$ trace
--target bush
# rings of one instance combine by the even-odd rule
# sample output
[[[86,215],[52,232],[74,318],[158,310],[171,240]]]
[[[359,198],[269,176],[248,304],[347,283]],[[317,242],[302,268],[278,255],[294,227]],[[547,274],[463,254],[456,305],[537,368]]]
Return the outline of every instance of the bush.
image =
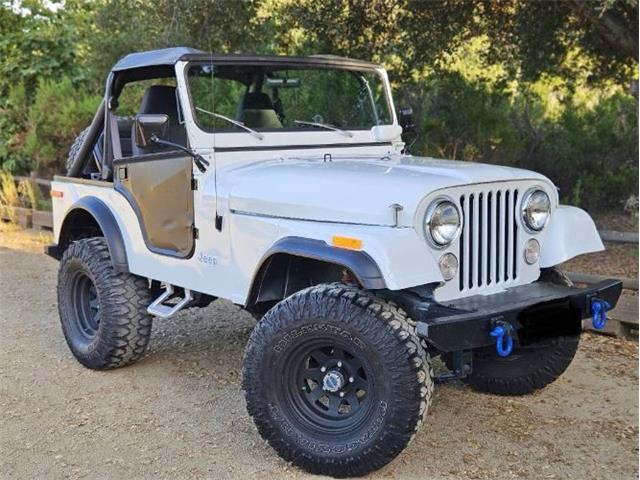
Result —
[[[450,72],[432,77],[404,89],[419,93],[410,102],[417,102],[415,117],[421,136],[416,143],[414,150],[423,154],[442,158],[514,164],[518,149],[518,132],[510,117],[511,112],[510,95],[497,89],[491,89],[484,82],[470,82],[457,72]]]
[[[44,197],[40,188],[28,179],[22,179],[16,184],[15,178],[7,170],[0,170],[0,212],[9,217],[10,221],[14,222],[16,221],[14,209],[6,207],[19,207],[40,210],[44,210],[51,211],[51,200]]]
[[[563,200],[592,210],[621,209],[629,196],[638,191],[638,153],[637,102],[633,96],[618,92],[610,96],[591,100],[592,106],[569,97],[566,101],[569,105],[557,118],[543,119],[535,129],[535,140],[530,136],[525,136],[524,151],[519,160],[519,164],[526,168],[532,168],[550,177],[559,188]]]
[[[559,187],[562,201],[575,204],[591,210],[622,209],[626,200],[638,191],[638,110],[636,98],[618,89],[568,88],[556,78],[545,78],[534,84],[507,85],[480,79],[467,78],[459,72],[441,72],[411,85],[407,85],[399,92],[397,105],[413,105],[416,123],[421,135],[412,149],[412,153],[446,158],[494,163],[534,170],[546,175]]]
[[[22,206],[38,210],[43,210],[52,211],[50,198],[45,199],[40,188],[33,182],[27,179],[22,179],[18,184],[18,192]]]
[[[16,223],[16,218],[15,213],[12,207],[17,207],[21,206],[20,196],[13,177],[9,172],[0,170],[0,213],[4,216],[8,217],[11,222]]]
[[[28,169],[29,162],[23,151],[29,106],[28,99],[24,86],[21,84],[14,84],[10,89],[0,108],[0,169],[15,173],[25,173]]]
[[[44,81],[39,84],[33,103],[29,111],[27,126],[27,131],[24,144],[24,152],[30,159],[32,168],[42,175],[49,176],[63,171],[65,160],[69,149],[76,136],[89,124],[95,113],[101,99],[99,95],[90,95],[74,86],[70,80],[65,78],[59,81]]]

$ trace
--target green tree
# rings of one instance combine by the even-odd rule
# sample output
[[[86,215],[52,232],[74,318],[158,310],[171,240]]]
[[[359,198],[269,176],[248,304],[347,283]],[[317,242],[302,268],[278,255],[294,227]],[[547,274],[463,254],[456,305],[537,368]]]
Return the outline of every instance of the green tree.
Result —
[[[61,8],[60,2],[46,2],[42,0],[3,1],[0,5],[0,65],[0,105],[12,86],[22,83],[28,95],[32,95],[41,79],[54,79],[63,75],[77,82],[83,77],[75,59],[76,46],[73,20],[66,9]]]
[[[544,72],[558,72],[567,67],[566,57],[577,50],[590,60],[578,66],[590,69],[594,78],[612,78],[629,80],[637,68],[638,54],[638,0],[550,0],[542,1],[520,0],[442,0],[438,1],[410,0],[301,0],[296,2],[271,2],[275,6],[273,16],[279,18],[284,30],[281,34],[286,38],[290,31],[300,30],[304,39],[300,44],[303,50],[316,50],[384,61],[397,77],[408,77],[437,67],[443,55],[474,37],[485,35],[491,40],[491,57],[508,62],[512,66],[513,74],[536,80]]]
[[[256,1],[196,0],[156,0],[152,2],[144,0],[69,0],[65,7],[76,20],[78,35],[82,44],[80,59],[83,68],[90,73],[92,85],[102,85],[110,68],[121,57],[131,52],[178,46],[187,46],[220,53],[231,52],[269,52],[272,48],[270,37],[263,33],[270,27],[259,20],[256,12],[260,4]]]
[[[515,0],[484,0],[477,3],[480,22],[492,41],[492,53],[502,59],[513,61],[520,67],[527,78],[538,78],[541,72],[562,71],[566,69],[565,59],[574,49],[590,60],[581,66],[588,68],[595,79],[606,78],[615,78],[628,81],[636,69],[638,60],[638,0],[557,0],[537,1]]]

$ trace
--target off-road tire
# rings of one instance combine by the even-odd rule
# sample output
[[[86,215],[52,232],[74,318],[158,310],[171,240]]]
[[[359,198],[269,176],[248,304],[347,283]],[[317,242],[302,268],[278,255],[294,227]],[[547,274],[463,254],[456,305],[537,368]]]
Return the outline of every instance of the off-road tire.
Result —
[[[473,365],[471,374],[463,380],[473,388],[478,391],[501,395],[519,396],[529,394],[548,385],[557,379],[567,369],[574,357],[579,343],[579,335],[558,337],[547,340],[542,344],[535,344],[524,347],[515,347],[513,353],[508,357],[503,358],[496,355],[494,346],[473,351]]]
[[[59,314],[64,335],[71,352],[81,364],[91,369],[101,370],[121,367],[132,363],[141,358],[145,351],[149,340],[152,324],[152,318],[145,309],[152,301],[147,280],[130,274],[114,272],[107,244],[103,237],[94,237],[73,242],[64,253],[60,263],[57,289]],[[87,283],[93,284],[93,300],[88,303],[94,306],[86,307]],[[87,311],[91,312],[95,311],[95,315],[81,316]]]
[[[242,383],[248,410],[260,434],[282,458],[312,473],[340,477],[359,476],[380,468],[395,458],[409,443],[425,419],[433,390],[432,374],[430,360],[415,332],[415,323],[399,308],[355,287],[336,283],[310,287],[283,300],[266,313],[252,333],[245,352]],[[372,385],[363,401],[358,422],[348,423],[339,429],[329,421],[317,428],[285,399],[299,389],[286,387],[290,377],[287,373],[294,362],[287,361],[312,342],[338,344],[331,353],[351,351],[353,358],[362,359],[362,368],[374,373],[367,377]]]
[[[78,158],[78,153],[83,143],[89,132],[90,127],[87,127],[75,138],[71,146],[67,157],[66,164],[66,168],[67,176],[74,177],[79,176],[83,169],[83,159]]]
[[[525,395],[542,388],[556,380],[568,367],[572,361],[578,349],[580,334],[561,336],[523,347],[516,346],[512,354],[505,358],[497,356],[493,347],[478,349],[473,352],[473,360],[472,373],[463,380],[476,390],[501,395]],[[563,272],[556,268],[550,268],[541,271],[541,280],[566,286],[573,286],[572,282]]]

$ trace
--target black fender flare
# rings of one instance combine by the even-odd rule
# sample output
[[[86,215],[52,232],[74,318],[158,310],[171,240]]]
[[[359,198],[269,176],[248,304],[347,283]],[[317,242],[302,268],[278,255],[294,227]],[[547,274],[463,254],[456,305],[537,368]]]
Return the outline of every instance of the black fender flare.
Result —
[[[277,254],[285,254],[331,263],[348,269],[365,289],[371,290],[386,289],[386,283],[382,274],[374,259],[365,252],[334,247],[321,240],[292,236],[281,238],[272,245],[263,256],[255,273],[247,301],[247,305],[255,300],[256,290],[256,281],[260,282],[260,276],[264,266],[268,263],[270,258]]]
[[[128,273],[129,269],[127,255],[124,241],[122,233],[112,212],[103,201],[95,197],[90,196],[81,198],[70,208],[66,215],[61,228],[60,237],[60,245],[66,247],[65,244],[71,233],[67,230],[73,225],[73,220],[74,212],[85,211],[93,217],[101,230],[107,243],[112,263],[115,271],[119,272]]]

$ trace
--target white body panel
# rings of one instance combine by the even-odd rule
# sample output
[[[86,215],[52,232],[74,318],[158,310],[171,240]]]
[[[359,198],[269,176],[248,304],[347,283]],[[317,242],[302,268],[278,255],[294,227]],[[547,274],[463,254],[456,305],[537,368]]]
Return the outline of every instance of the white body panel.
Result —
[[[213,198],[203,194],[200,201],[196,200],[196,221],[200,234],[193,256],[187,260],[153,253],[146,247],[138,219],[126,199],[112,188],[69,182],[53,181],[52,189],[64,192],[64,196],[54,200],[55,239],[59,239],[61,225],[68,212],[82,197],[93,196],[102,200],[111,209],[123,235],[131,273],[227,299],[244,305],[254,276],[268,250],[277,240],[291,235],[330,242],[333,234],[357,237],[363,240],[363,248],[378,265],[389,288],[398,289],[441,280],[440,274],[427,246],[413,228],[398,228],[301,221],[237,214],[223,214],[225,225],[221,233],[214,228]]]
[[[579,254],[601,249],[602,244],[588,215],[577,208],[559,207],[556,190],[548,179],[533,172],[506,167],[414,157],[400,154],[402,145],[395,117],[393,130],[399,136],[390,142],[380,142],[380,130],[356,130],[350,138],[333,131],[265,132],[263,141],[243,131],[213,134],[198,129],[190,108],[184,108],[184,119],[191,147],[210,161],[211,166],[204,175],[194,168],[199,187],[194,193],[195,226],[200,230],[193,256],[183,259],[152,253],[145,244],[138,218],[126,199],[109,184],[102,186],[70,181],[54,181],[51,188],[63,192],[63,198],[53,198],[55,237],[58,242],[63,219],[79,199],[86,196],[99,197],[111,210],[123,235],[130,271],[135,274],[245,304],[253,279],[270,247],[281,238],[292,236],[321,240],[330,244],[332,235],[340,235],[362,239],[362,248],[377,264],[388,288],[395,290],[431,283],[442,283],[434,295],[441,301],[479,293],[490,294],[510,286],[533,282],[539,277],[539,268],[555,265]],[[495,255],[504,247],[500,243],[490,246],[487,238],[469,239],[467,229],[460,239],[444,250],[434,249],[426,240],[423,225],[426,208],[433,199],[443,195],[451,197],[471,219],[459,199],[474,192],[519,191],[520,197],[532,186],[544,189],[552,199],[552,216],[544,232],[528,235],[519,223],[519,206],[515,204],[513,228],[520,232],[511,257],[505,257],[506,269],[516,268],[518,275],[506,281],[470,286],[458,278],[444,283],[437,261],[444,252],[460,253],[460,241],[473,250],[486,244],[488,255]],[[529,266],[521,259],[524,242],[534,235],[542,245],[541,264]],[[180,61],[176,66],[178,91],[182,105],[190,105],[183,73],[185,64]],[[482,278],[482,265],[463,259],[461,264],[475,279]],[[216,212],[223,217],[222,231],[214,228]],[[403,206],[396,221],[391,204]]]
[[[332,161],[324,161],[324,155],[262,161],[231,169],[219,179],[220,195],[228,195],[230,209],[235,212],[319,221],[373,225],[394,226],[394,212],[389,206],[396,203],[404,207],[398,218],[401,227],[414,227],[414,212],[427,193],[439,190],[477,183],[526,179],[532,179],[549,186],[550,195],[555,195],[551,183],[542,176],[518,169],[467,162],[448,161],[393,154],[386,156],[357,156],[344,154],[332,156]]]
[[[592,218],[584,211],[574,206],[561,206],[556,213],[546,232],[545,243],[546,248],[542,249],[540,263],[541,267],[550,267],[582,254],[605,250]]]

